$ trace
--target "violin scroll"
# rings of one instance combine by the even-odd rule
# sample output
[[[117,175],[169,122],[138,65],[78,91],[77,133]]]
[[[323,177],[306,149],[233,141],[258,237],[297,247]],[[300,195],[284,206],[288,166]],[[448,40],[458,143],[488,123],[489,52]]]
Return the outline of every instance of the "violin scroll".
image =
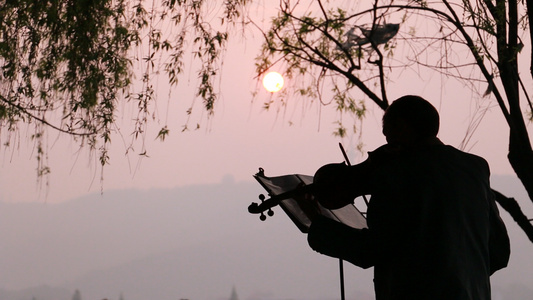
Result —
[[[266,198],[264,194],[260,194],[258,198],[261,200],[261,204],[255,203],[251,203],[249,207],[248,208],[249,213],[256,214],[260,214],[260,219],[261,221],[265,221],[267,217],[266,217],[264,213],[265,209],[267,211],[267,215],[271,217],[274,215],[274,211],[270,208],[279,204],[279,200],[275,199],[269,199],[265,201]]]
[[[273,216],[274,212],[271,208],[279,205],[281,201],[287,199],[291,198],[304,196],[305,194],[309,194],[314,191],[314,187],[311,183],[310,185],[301,186],[283,193],[276,195],[271,196],[270,198],[265,200],[265,196],[262,194],[259,195],[259,199],[261,200],[261,204],[255,203],[250,204],[248,208],[248,212],[252,214],[260,214],[260,219],[263,221],[267,219],[263,212],[267,211],[267,216]]]

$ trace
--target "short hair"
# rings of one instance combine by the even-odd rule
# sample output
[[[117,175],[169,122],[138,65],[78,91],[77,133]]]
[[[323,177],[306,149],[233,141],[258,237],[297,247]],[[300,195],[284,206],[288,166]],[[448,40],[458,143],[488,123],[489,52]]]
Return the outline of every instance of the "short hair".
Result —
[[[401,97],[391,103],[389,107],[387,108],[383,117],[383,122],[392,125],[401,120],[410,126],[420,138],[425,138],[437,136],[439,129],[440,118],[438,112],[433,105],[423,98],[419,96],[409,95]]]

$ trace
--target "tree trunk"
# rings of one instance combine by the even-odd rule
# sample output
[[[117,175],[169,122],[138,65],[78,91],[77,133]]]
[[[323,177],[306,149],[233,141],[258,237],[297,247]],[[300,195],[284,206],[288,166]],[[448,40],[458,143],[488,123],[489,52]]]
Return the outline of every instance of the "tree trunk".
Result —
[[[533,201],[533,152],[530,146],[529,139],[524,139],[517,136],[516,133],[511,133],[509,148],[508,159],[515,173],[528,193],[529,199]],[[498,193],[496,200],[505,210],[509,212],[515,221],[524,231],[530,240],[533,242],[533,226],[521,210],[518,204],[514,198],[508,198]]]

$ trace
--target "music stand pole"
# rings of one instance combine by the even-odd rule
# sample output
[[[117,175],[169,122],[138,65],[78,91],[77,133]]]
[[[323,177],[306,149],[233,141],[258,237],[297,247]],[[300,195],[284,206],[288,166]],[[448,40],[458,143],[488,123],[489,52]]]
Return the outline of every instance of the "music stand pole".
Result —
[[[345,300],[344,280],[344,275],[343,260],[341,259],[339,259],[339,264],[340,280],[340,284],[341,300]]]
[[[341,300],[345,300],[345,296],[344,277],[344,273],[343,260],[341,259],[339,259],[339,266],[340,280],[340,284]],[[344,157],[346,163],[349,167],[351,165],[348,157],[342,144],[342,143],[339,142],[339,146],[342,153]]]

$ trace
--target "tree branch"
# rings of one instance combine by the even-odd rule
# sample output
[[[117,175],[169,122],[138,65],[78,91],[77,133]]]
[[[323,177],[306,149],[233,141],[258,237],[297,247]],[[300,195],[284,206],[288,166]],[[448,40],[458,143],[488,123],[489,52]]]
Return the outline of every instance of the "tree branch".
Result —
[[[533,28],[531,25],[532,18],[531,17],[533,14],[533,0],[528,0],[526,1],[527,5],[528,19],[528,24],[530,24],[529,29],[530,37],[530,41],[533,41]],[[530,62],[530,74],[533,78],[533,49],[531,49]]]
[[[451,13],[453,17],[449,19],[449,22],[453,24],[461,33],[466,42],[469,47],[470,51],[474,57],[476,62],[482,73],[488,82],[494,86],[493,78],[483,63],[483,59],[478,52],[472,39],[466,31],[462,25],[460,20],[448,1],[444,0],[443,2]],[[504,103],[502,95],[499,93],[498,89],[494,88],[493,93],[508,124],[511,126],[513,122],[511,118],[510,114]],[[434,11],[432,12],[436,13],[439,11]]]
[[[518,203],[514,198],[510,198],[495,190],[492,190],[496,196],[495,199],[498,204],[505,210],[510,214],[513,219],[526,234],[530,241],[533,242],[533,226],[530,220],[525,216],[520,207]]]
[[[59,132],[71,135],[78,136],[88,136],[93,135],[97,133],[97,131],[83,133],[75,132],[77,131],[66,130],[54,125],[47,121],[43,118],[37,116],[31,113],[25,108],[18,104],[8,100],[0,94],[0,101],[10,106],[15,108],[22,113],[35,120]]]

